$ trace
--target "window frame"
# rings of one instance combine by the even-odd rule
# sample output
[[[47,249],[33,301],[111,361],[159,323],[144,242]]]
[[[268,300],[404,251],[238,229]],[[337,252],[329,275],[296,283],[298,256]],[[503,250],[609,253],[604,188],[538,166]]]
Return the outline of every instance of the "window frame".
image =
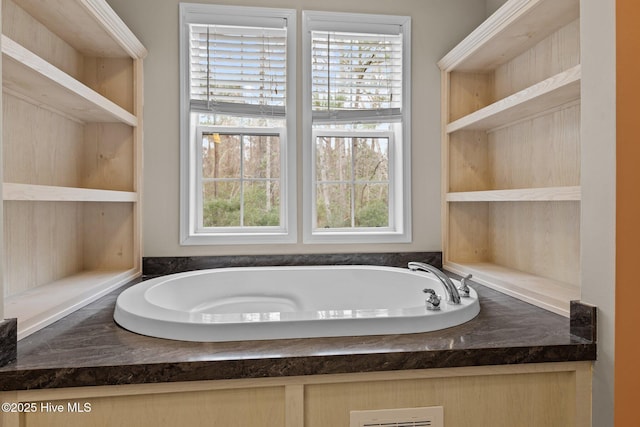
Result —
[[[336,244],[363,243],[408,243],[412,242],[411,207],[411,17],[404,16],[316,11],[302,11],[302,78],[303,94],[302,98],[303,170],[303,242],[311,244],[320,243]],[[331,31],[351,33],[388,34],[403,34],[402,59],[403,82],[402,95],[402,104],[401,141],[395,140],[393,153],[389,153],[389,173],[394,170],[393,177],[390,175],[389,200],[389,227],[378,229],[367,228],[321,229],[316,228],[316,200],[315,135],[312,108],[312,31]]]
[[[180,29],[179,36],[180,74],[180,245],[281,244],[297,242],[296,159],[296,24],[296,11],[292,9],[185,3],[179,3]],[[201,227],[202,212],[197,211],[203,205],[201,187],[198,183],[201,174],[198,151],[198,128],[210,127],[191,123],[192,110],[190,104],[190,43],[189,24],[267,26],[284,20],[287,31],[286,49],[287,53],[286,66],[287,71],[286,96],[285,132],[281,136],[281,171],[280,182],[281,196],[280,227]],[[265,128],[244,128],[243,133],[264,132]],[[280,132],[280,128],[268,128],[273,133]]]

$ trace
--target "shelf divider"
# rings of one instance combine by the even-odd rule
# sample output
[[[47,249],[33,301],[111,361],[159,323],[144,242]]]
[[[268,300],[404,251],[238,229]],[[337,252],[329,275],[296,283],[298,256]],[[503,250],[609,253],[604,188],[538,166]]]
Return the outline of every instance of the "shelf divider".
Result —
[[[18,336],[19,340],[65,316],[116,289],[139,275],[136,267],[128,270],[102,271],[97,270],[81,272],[18,294],[10,296],[5,298],[5,318],[18,318]]]
[[[577,65],[569,69],[518,92],[448,124],[445,132],[450,133],[461,130],[490,130],[537,114],[541,112],[570,102],[579,99],[580,93],[581,66]]]
[[[3,34],[1,39],[3,60],[3,87],[34,101],[38,105],[44,105],[64,113],[85,122],[121,122],[134,127],[138,125],[137,117],[38,56]]]
[[[90,202],[138,202],[138,195],[134,192],[94,189],[40,185],[13,183],[3,183],[3,199],[17,201],[57,201]]]
[[[580,288],[576,286],[488,262],[457,262],[449,261],[445,263],[444,268],[457,274],[463,275],[472,274],[472,280],[491,288],[561,315],[568,317],[570,300],[580,300]]]
[[[580,186],[565,186],[563,187],[533,188],[517,189],[497,190],[458,192],[451,192],[446,195],[446,202],[496,202],[519,201],[581,201],[581,190]]]

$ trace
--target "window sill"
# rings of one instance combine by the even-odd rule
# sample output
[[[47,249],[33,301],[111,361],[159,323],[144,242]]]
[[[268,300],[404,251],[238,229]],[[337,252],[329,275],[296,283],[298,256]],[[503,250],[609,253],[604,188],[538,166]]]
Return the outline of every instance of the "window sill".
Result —
[[[334,230],[330,231],[318,231],[305,234],[303,241],[306,244],[372,244],[395,243],[411,243],[412,240],[410,232],[378,231],[341,231]]]
[[[239,245],[262,244],[285,244],[296,243],[297,239],[295,233],[277,232],[273,232],[251,233],[246,232],[242,233],[195,233],[185,236],[181,236],[180,244],[183,246],[208,245]]]

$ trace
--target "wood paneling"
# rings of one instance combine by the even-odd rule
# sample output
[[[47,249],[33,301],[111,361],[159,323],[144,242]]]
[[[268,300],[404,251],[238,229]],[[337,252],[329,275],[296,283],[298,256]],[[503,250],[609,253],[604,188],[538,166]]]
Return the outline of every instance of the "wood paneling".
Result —
[[[69,44],[35,18],[16,5],[13,0],[2,0],[2,33],[71,76],[75,78],[81,78],[83,71],[83,56]]]
[[[496,68],[494,72],[494,90],[493,94],[496,99],[504,98],[544,80],[570,69],[580,64],[580,29],[579,18],[562,27],[540,42],[520,55]]]
[[[469,377],[349,384],[308,386],[306,390],[305,427],[344,426],[348,425],[349,410],[357,410],[439,406],[444,406],[444,424],[454,426],[474,425],[485,426],[526,426],[565,427],[575,425],[575,379],[572,373],[553,373],[549,374],[482,377]]]
[[[66,410],[62,413],[53,414],[42,411],[23,415],[20,426],[67,427],[74,426],[107,426],[111,427],[122,426],[150,427],[167,426],[214,426],[237,427],[257,426],[266,427],[281,427],[285,425],[284,394],[284,387],[224,390],[127,396],[117,396],[75,401],[82,404],[86,402],[90,403],[91,412],[75,413],[67,411],[69,401],[46,401],[54,405],[61,405]]]
[[[490,189],[520,189],[540,187],[575,186],[580,185],[580,109],[578,104],[542,115],[489,133],[487,149],[489,161],[487,166],[490,177]]]

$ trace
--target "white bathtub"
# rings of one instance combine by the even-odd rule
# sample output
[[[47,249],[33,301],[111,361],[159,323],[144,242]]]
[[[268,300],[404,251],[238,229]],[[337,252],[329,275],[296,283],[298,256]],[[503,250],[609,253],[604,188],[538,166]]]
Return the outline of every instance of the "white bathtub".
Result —
[[[269,267],[229,268],[195,271],[164,276],[137,284],[119,294],[114,314],[115,321],[124,328],[140,334],[176,340],[207,342],[315,337],[350,336],[413,333],[432,331],[458,325],[474,318],[480,310],[477,294],[472,288],[470,298],[462,298],[461,305],[450,305],[445,302],[445,289],[432,273],[414,272],[407,269],[373,266],[302,266],[298,267]],[[424,288],[433,288],[442,298],[441,311],[426,310]]]

